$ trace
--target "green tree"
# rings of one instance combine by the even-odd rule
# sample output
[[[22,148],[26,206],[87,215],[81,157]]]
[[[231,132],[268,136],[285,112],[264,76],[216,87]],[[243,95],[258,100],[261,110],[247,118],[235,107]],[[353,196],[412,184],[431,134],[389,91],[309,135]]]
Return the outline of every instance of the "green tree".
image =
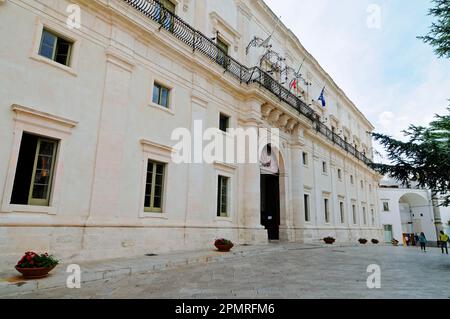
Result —
[[[384,134],[374,133],[373,136],[386,150],[386,154],[390,164],[372,164],[374,169],[383,175],[387,175],[409,186],[411,182],[416,182],[418,186],[431,189],[435,195],[441,196],[444,201],[442,206],[450,206],[450,108],[448,108],[449,114],[444,116],[436,115],[435,120],[426,127],[412,125],[403,132],[408,141],[401,141]]]
[[[433,0],[434,8],[429,9],[429,15],[434,16],[437,20],[431,24],[430,32],[426,36],[418,37],[420,39],[429,44],[435,48],[435,52],[438,57],[443,57],[450,58],[450,0]]]

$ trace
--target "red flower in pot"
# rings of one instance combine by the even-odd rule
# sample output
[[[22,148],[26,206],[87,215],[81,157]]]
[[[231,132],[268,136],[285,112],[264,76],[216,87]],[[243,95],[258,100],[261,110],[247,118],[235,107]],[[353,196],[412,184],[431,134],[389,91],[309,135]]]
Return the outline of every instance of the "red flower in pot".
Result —
[[[36,279],[46,277],[51,270],[60,262],[52,256],[47,253],[43,254],[38,254],[34,252],[26,252],[24,256],[20,259],[15,267],[17,271],[21,273],[26,279]]]
[[[230,240],[224,239],[217,239],[214,244],[217,249],[222,252],[229,252],[234,246],[234,245]]]

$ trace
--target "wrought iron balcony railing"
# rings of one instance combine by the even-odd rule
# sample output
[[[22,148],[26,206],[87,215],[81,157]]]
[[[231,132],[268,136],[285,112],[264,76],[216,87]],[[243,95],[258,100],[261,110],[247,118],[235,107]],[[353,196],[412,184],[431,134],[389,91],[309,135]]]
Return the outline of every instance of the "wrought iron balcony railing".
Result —
[[[242,83],[256,83],[270,92],[282,101],[288,104],[312,122],[313,128],[335,144],[354,156],[368,165],[372,163],[364,154],[356,150],[356,148],[331,131],[332,130],[320,121],[320,116],[302,100],[293,94],[281,84],[275,80],[267,73],[258,67],[248,68],[231,57],[224,52],[208,37],[185,22],[179,17],[165,8],[158,0],[123,0],[146,16],[160,25],[160,30],[164,29],[183,42],[192,48],[193,51],[199,51],[215,63],[220,65],[228,72]]]

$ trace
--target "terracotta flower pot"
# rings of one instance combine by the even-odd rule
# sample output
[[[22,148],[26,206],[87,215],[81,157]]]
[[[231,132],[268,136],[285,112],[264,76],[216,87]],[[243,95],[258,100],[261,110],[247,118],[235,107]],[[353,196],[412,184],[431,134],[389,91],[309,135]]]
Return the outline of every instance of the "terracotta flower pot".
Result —
[[[47,276],[48,276],[49,272],[56,267],[56,265],[51,267],[37,268],[20,268],[16,266],[16,270],[22,274],[25,279],[36,279],[43,278]]]
[[[221,252],[229,252],[234,246],[233,244],[225,245],[221,245],[215,244],[216,248]]]

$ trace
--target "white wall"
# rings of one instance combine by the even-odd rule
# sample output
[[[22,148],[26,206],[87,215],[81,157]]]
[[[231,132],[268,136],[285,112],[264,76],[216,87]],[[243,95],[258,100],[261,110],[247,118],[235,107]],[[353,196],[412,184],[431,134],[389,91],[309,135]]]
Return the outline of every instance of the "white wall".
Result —
[[[436,241],[436,231],[434,223],[434,219],[430,192],[425,190],[394,188],[379,188],[381,225],[393,225],[393,237],[402,243],[403,233],[411,230],[414,232],[420,230],[424,232],[429,241]],[[383,203],[388,201],[390,210],[387,212],[383,212]],[[414,226],[406,224],[412,220]]]

